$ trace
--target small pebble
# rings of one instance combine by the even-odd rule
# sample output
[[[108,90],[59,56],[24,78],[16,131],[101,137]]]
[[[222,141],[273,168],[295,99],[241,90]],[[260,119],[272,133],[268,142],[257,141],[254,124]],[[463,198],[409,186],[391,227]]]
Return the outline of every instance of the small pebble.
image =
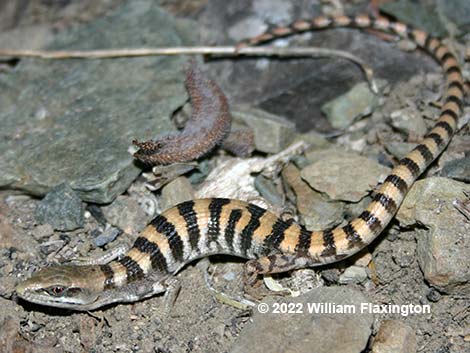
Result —
[[[437,290],[434,288],[430,288],[426,296],[427,299],[432,302],[437,302],[441,299],[441,295],[438,290]]]
[[[360,267],[354,265],[349,267],[340,275],[339,279],[339,283],[341,284],[360,283],[364,282],[367,278],[368,276],[367,271],[364,267]]]
[[[42,224],[44,225],[39,225],[34,228],[31,233],[33,237],[37,240],[47,237],[53,234],[54,230],[52,226],[49,224]]]
[[[68,231],[83,227],[84,221],[84,211],[81,200],[75,192],[69,185],[64,183],[53,188],[41,201],[36,208],[35,215],[37,221],[41,224],[50,224],[54,229],[62,231]]]
[[[110,226],[109,226],[99,235],[93,240],[94,244],[98,247],[101,247],[105,245],[110,242],[114,241],[121,233],[122,235],[122,230],[118,228]]]

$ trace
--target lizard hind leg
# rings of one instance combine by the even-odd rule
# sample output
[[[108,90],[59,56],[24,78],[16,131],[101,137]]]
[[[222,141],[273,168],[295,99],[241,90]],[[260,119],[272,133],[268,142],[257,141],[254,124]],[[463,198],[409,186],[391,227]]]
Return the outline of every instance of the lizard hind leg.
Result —
[[[308,258],[296,255],[274,254],[252,260],[249,260],[245,265],[245,284],[249,286],[254,286],[258,280],[258,276],[265,274],[281,273],[300,268],[304,268],[313,264],[312,260]]]

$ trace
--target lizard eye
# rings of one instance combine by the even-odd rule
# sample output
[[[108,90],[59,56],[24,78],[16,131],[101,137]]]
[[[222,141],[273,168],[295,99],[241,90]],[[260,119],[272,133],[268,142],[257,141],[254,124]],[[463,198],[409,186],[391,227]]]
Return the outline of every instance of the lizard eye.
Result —
[[[48,289],[47,292],[52,295],[58,297],[62,296],[65,292],[65,287],[61,286],[53,286]]]

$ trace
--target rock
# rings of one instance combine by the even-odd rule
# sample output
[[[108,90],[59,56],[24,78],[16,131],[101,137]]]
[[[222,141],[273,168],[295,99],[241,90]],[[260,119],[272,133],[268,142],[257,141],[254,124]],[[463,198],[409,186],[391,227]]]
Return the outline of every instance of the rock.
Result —
[[[239,41],[243,39],[252,37],[264,32],[268,27],[262,20],[253,16],[254,17],[248,17],[241,20],[229,28],[228,33],[230,38],[236,41]]]
[[[63,183],[51,189],[51,190],[41,201],[36,208],[35,215],[37,221],[42,224],[50,224],[54,229],[62,231],[68,231],[83,227],[84,221],[84,209],[81,200],[68,184]]]
[[[136,234],[145,228],[150,218],[136,200],[128,196],[119,195],[110,205],[102,207],[103,214],[108,222],[113,225],[118,227],[128,234]]]
[[[312,147],[319,148],[321,147],[324,148],[332,146],[332,143],[329,141],[322,135],[314,131],[309,131],[311,132],[303,133],[298,133],[294,141],[302,140],[303,141],[307,143]]]
[[[189,172],[198,167],[198,162],[192,162],[188,163],[175,163],[168,165],[157,165],[152,168],[152,173],[142,173],[147,182],[146,184],[149,190],[154,191],[159,190],[163,186],[168,183],[180,176]],[[200,163],[203,164],[204,162]]]
[[[253,3],[253,11],[258,17],[262,18],[265,22],[269,23],[284,24],[289,24],[292,20],[292,14],[294,10],[294,5],[293,4],[283,0],[258,0]]]
[[[403,158],[407,153],[411,152],[411,151],[415,146],[416,148],[416,143],[399,142],[393,141],[387,141],[389,142],[385,142],[385,147],[389,153],[390,153],[395,157],[399,159]]]
[[[314,189],[327,194],[331,199],[357,202],[361,200],[379,181],[383,181],[388,174],[390,169],[385,167],[370,159],[359,155],[336,148],[307,153],[307,158],[314,162],[301,170],[301,177]]]
[[[465,218],[453,205],[454,200],[463,198],[463,192],[470,192],[470,186],[464,183],[441,177],[433,177],[417,181],[412,187],[396,215],[401,225],[408,226],[418,224],[422,227],[426,227],[427,231],[418,237],[417,249],[418,261],[426,279],[431,285],[443,291],[461,293],[470,290],[470,259],[468,255],[470,248],[470,225]]]
[[[299,169],[290,164],[282,170],[282,177],[293,190],[296,196],[296,205],[298,210],[307,229],[312,230],[321,230],[333,227],[342,219],[344,208],[343,204],[339,202],[328,202],[328,200],[319,193],[311,189],[308,184],[301,179]]]
[[[32,236],[37,240],[47,237],[53,234],[54,230],[52,226],[49,224],[43,224],[35,227],[32,231]]]
[[[255,146],[258,151],[269,153],[277,153],[286,148],[295,138],[295,125],[291,122],[282,117],[275,115],[259,109],[249,108],[245,106],[237,106],[232,109],[232,116],[235,121],[240,120],[253,129],[255,136]]]
[[[363,250],[358,253],[358,254],[354,256],[354,264],[361,267],[367,267],[373,259],[372,254],[366,251]]]
[[[391,125],[398,130],[406,133],[410,140],[414,140],[422,138],[427,132],[427,127],[419,111],[414,108],[409,107],[399,110],[397,110],[391,113]]]
[[[373,342],[372,349],[372,353],[417,353],[417,342],[414,330],[409,326],[399,320],[384,320],[381,325],[378,332]]]
[[[447,32],[445,27],[441,21],[435,5],[432,1],[427,3],[426,5],[408,1],[406,0],[398,0],[398,1],[383,3],[380,5],[380,9],[386,13],[392,15],[404,23],[413,23],[416,27],[424,30],[430,34],[439,37],[444,36]]]
[[[416,255],[416,243],[413,241],[402,241],[399,246],[393,249],[392,258],[396,264],[403,268],[409,267],[415,261]]]
[[[339,283],[342,284],[358,283],[362,283],[366,280],[368,276],[367,271],[365,267],[357,266],[353,265],[345,269],[345,271],[340,275],[339,279]]]
[[[319,287],[297,298],[289,298],[289,303],[301,303],[293,308],[302,308],[304,313],[289,314],[285,313],[275,314],[271,312],[263,314],[255,309],[252,323],[245,326],[238,339],[233,346],[231,353],[252,352],[250,353],[272,352],[285,353],[289,352],[304,353],[322,353],[326,352],[359,353],[365,349],[371,332],[373,317],[370,313],[360,313],[360,304],[368,301],[359,291],[344,287]],[[355,314],[308,313],[308,305],[314,304],[323,304],[326,308],[329,302],[336,307],[348,304],[356,310]],[[276,304],[288,300],[277,297]],[[264,303],[268,304],[272,309],[272,302],[265,299]]]
[[[53,30],[49,26],[43,25],[35,25],[37,26],[21,27],[0,33],[0,47],[12,49],[26,49],[31,50],[43,48],[52,42],[54,37],[53,34]]]
[[[20,335],[20,323],[16,312],[11,315],[7,315],[3,318],[0,319],[0,327],[3,327],[0,331],[0,345],[2,352],[23,353],[55,353],[63,351],[60,347],[53,347],[59,343],[56,339],[52,339],[53,344],[45,344],[39,340],[34,342],[30,342]],[[4,308],[3,304],[1,308]]]
[[[378,98],[370,89],[368,83],[364,82],[361,82],[352,87],[349,91],[323,105],[321,109],[326,115],[333,128],[340,129],[345,129],[354,123],[359,118],[369,114],[374,110],[378,103]]]
[[[182,202],[194,199],[194,190],[191,185],[189,181],[186,177],[180,177],[177,178],[162,188],[161,197],[161,207],[163,211],[178,204]]]
[[[254,185],[256,189],[260,194],[264,198],[271,204],[276,204],[274,205],[282,206],[283,202],[283,197],[276,186],[272,180],[267,178],[260,174],[256,176],[254,181]]]
[[[455,24],[460,31],[459,32],[464,35],[470,32],[470,3],[466,0],[455,0],[451,1],[441,0],[437,0],[437,7],[439,15],[441,15],[441,18],[448,20]]]
[[[434,288],[430,288],[426,295],[426,298],[431,302],[437,302],[441,299],[441,295],[438,290],[437,290]]]
[[[98,247],[102,247],[107,244],[113,241],[121,234],[122,234],[122,230],[118,228],[110,226],[108,224],[104,231],[97,235],[93,240],[94,245]],[[133,233],[129,233],[127,234],[131,234]]]
[[[440,173],[440,175],[446,177],[468,183],[470,182],[470,157],[465,157],[463,158],[457,159],[449,162],[444,165],[444,167]]]
[[[67,60],[45,61],[23,59],[15,66],[15,75],[1,75],[0,87],[12,87],[4,94],[14,96],[14,105],[0,111],[2,126],[0,134],[0,150],[8,152],[0,154],[0,186],[23,190],[35,195],[43,195],[58,183],[67,182],[83,200],[98,203],[108,203],[124,191],[140,172],[128,150],[134,138],[145,140],[174,130],[169,116],[187,100],[182,69],[186,60],[182,57],[144,57],[107,60]],[[150,0],[126,3],[108,16],[60,33],[47,49],[104,49],[145,46],[154,47],[187,45],[191,43],[196,31],[188,26],[188,21],[177,21]]]

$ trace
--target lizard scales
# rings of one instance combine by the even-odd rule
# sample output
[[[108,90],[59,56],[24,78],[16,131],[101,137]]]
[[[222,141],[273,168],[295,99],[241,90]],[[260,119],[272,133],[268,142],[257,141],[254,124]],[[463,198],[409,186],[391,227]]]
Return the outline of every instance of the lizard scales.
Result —
[[[149,291],[140,292],[134,284],[151,277],[154,282],[163,281],[194,259],[214,254],[229,254],[247,258],[246,270],[249,275],[287,271],[292,269],[322,265],[339,261],[358,252],[373,241],[390,222],[411,186],[418,177],[446,147],[456,130],[459,117],[463,110],[464,84],[458,61],[448,48],[437,38],[403,23],[392,21],[384,17],[373,18],[365,15],[321,17],[293,22],[290,26],[274,28],[239,45],[254,45],[280,37],[312,30],[340,27],[351,27],[377,30],[395,34],[412,41],[433,56],[441,65],[446,78],[446,87],[439,119],[420,144],[403,158],[381,185],[377,186],[374,198],[361,214],[346,225],[322,231],[309,231],[294,222],[285,222],[270,212],[259,207],[242,201],[217,198],[187,201],[167,210],[153,220],[138,237],[130,251],[122,258],[104,265],[74,266],[61,265],[42,269],[31,278],[19,284],[16,290],[20,297],[37,303],[80,310],[89,310],[114,302],[134,301],[165,290],[156,287]]]

